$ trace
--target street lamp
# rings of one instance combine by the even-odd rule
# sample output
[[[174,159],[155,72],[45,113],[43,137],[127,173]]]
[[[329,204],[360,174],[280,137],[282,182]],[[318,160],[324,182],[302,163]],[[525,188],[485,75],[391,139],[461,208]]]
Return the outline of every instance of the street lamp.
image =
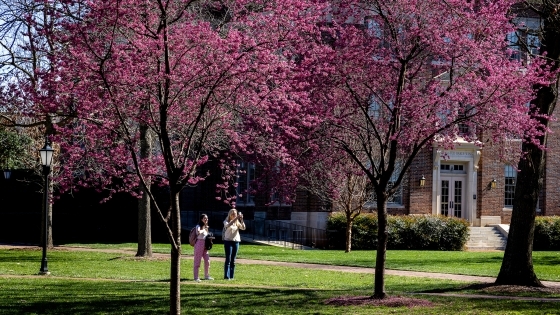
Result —
[[[4,177],[6,180],[10,179],[11,175],[11,170],[7,169],[5,169],[4,172]]]
[[[44,183],[44,225],[43,248],[41,267],[39,274],[44,275],[51,274],[48,270],[47,259],[47,250],[48,228],[48,206],[49,200],[48,196],[49,184],[49,174],[50,174],[53,155],[54,150],[49,146],[47,139],[45,139],[45,144],[43,148],[39,150],[41,161],[43,167]]]

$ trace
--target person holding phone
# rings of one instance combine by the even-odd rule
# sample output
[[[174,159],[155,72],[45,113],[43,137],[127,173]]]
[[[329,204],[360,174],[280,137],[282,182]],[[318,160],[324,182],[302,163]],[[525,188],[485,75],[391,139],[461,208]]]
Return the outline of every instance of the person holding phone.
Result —
[[[204,260],[204,270],[205,280],[215,280],[209,274],[210,261],[208,251],[205,246],[205,239],[207,239],[209,226],[208,225],[208,217],[206,214],[202,214],[198,223],[196,226],[197,239],[196,243],[194,247],[194,265],[193,267],[194,281],[199,282],[201,281],[199,277],[199,270],[202,258]]]
[[[223,237],[224,243],[225,256],[224,271],[224,279],[230,280],[234,279],[235,264],[235,260],[239,249],[239,244],[241,240],[239,230],[245,230],[246,227],[243,221],[243,216],[241,212],[238,213],[236,209],[233,208],[229,210],[227,218],[224,221]]]

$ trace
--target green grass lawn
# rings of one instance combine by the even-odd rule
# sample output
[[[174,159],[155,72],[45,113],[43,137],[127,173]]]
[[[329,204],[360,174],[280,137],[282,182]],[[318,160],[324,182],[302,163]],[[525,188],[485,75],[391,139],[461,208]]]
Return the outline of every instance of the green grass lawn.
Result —
[[[433,307],[387,307],[361,306],[347,307],[326,305],[325,300],[331,297],[346,294],[368,294],[362,291],[348,291],[335,288],[329,290],[257,287],[248,285],[225,286],[214,283],[192,284],[182,284],[182,314],[354,314],[358,315],[375,314],[552,314],[558,314],[558,303],[488,300],[435,297],[427,297],[433,303]],[[168,284],[156,282],[97,281],[80,279],[61,279],[38,276],[32,279],[10,278],[0,278],[0,314],[89,314],[165,314],[168,309]],[[398,285],[399,279],[389,277],[388,282]]]
[[[558,314],[560,303],[546,302],[464,298],[422,295],[421,292],[436,291],[482,293],[471,289],[464,291],[466,283],[438,279],[386,276],[386,287],[388,295],[421,298],[431,301],[434,305],[427,307],[333,306],[325,303],[327,299],[344,295],[359,296],[371,295],[373,290],[373,274],[339,272],[265,265],[238,264],[235,281],[219,280],[223,264],[217,261],[211,262],[211,272],[218,280],[196,283],[192,279],[192,259],[183,259],[182,264],[182,314],[365,314]],[[135,259],[132,254],[60,250],[48,251],[50,276],[37,276],[42,253],[39,249],[0,250],[0,314],[164,314],[168,308],[169,259]],[[295,259],[300,255],[310,255],[311,260],[322,258],[319,251],[292,251],[244,244],[242,250],[245,255],[255,255],[270,251],[278,255],[282,253]],[[333,257],[338,255],[349,261],[354,257],[340,252],[330,252]],[[355,252],[356,256],[370,257],[373,252]],[[221,251],[212,249],[212,253],[215,257]],[[420,252],[429,257],[429,252]]]
[[[390,269],[446,273],[496,277],[500,269],[503,256],[503,252],[499,251],[480,252],[460,251],[394,251],[387,251],[386,269]],[[278,247],[243,243],[240,248],[239,258],[294,262],[314,263],[346,266],[375,267],[375,251],[352,251],[348,253],[338,250],[295,250]],[[543,251],[541,252],[533,252],[534,269],[540,280],[560,281],[560,251]],[[70,246],[84,246],[96,248],[127,249],[136,250],[136,244],[129,243],[122,244],[66,244]],[[216,244],[211,251],[211,256],[223,257],[224,253],[221,244]],[[169,244],[154,244],[154,252],[169,253]],[[188,244],[183,244],[183,253],[193,255],[193,248]]]

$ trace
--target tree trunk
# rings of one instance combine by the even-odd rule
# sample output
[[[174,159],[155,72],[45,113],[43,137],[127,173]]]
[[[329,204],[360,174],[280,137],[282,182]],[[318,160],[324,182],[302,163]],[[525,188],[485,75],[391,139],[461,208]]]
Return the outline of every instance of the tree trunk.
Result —
[[[347,219],[346,234],[346,243],[345,252],[348,253],[351,251],[351,242],[352,234],[353,218],[352,220],[351,216],[347,215]]]
[[[181,311],[180,284],[180,278],[181,240],[181,225],[179,201],[179,190],[171,189],[171,227],[174,239],[171,242],[171,251],[170,296],[170,315],[180,315]]]
[[[382,193],[378,193],[377,196],[378,226],[378,240],[376,256],[375,276],[374,291],[373,298],[382,299],[386,297],[384,283],[384,279],[386,256],[386,251],[388,239],[387,222],[387,201]]]
[[[151,200],[147,192],[150,188],[151,182],[150,178],[145,178],[147,187],[142,186],[141,189],[143,194],[141,199],[138,202],[138,247],[136,255],[138,257],[152,257],[151,219]],[[148,159],[151,157],[152,143],[152,139],[151,134],[148,129],[147,125],[143,124],[140,127],[140,146],[140,159]]]
[[[520,171],[516,183],[511,223],[506,247],[500,271],[495,284],[510,285],[537,286],[543,286],[533,271],[532,253],[536,210],[539,192],[542,186],[542,172],[544,164],[544,152],[536,147],[532,146],[527,157],[519,162],[519,167]]]
[[[511,222],[507,243],[501,268],[495,284],[504,284],[530,286],[543,286],[536,276],[533,269],[532,254],[536,212],[539,194],[542,187],[545,164],[545,152],[531,143],[523,143],[522,148],[527,154],[525,158],[521,159],[518,165],[519,171],[516,182]],[[539,108],[541,113],[552,113],[556,100],[557,90],[550,87],[541,87],[538,92],[534,104]],[[545,145],[547,141],[547,134],[539,138],[539,142]]]
[[[543,178],[545,166],[545,152],[531,143],[524,143],[522,148],[527,154],[526,158],[520,161],[518,167],[520,171],[516,183],[511,223],[507,243],[501,268],[495,284],[504,284],[543,287],[535,274],[533,269],[532,254],[534,234],[536,211],[538,204],[538,197],[543,184]],[[543,21],[541,53],[546,51],[548,58],[553,61],[552,70],[558,69],[558,62],[560,55],[560,31],[556,1],[544,1],[540,14]],[[554,83],[549,86],[539,86],[536,97],[532,102],[539,114],[552,115],[557,101],[559,76],[557,75]],[[547,145],[547,133],[537,139],[543,145]],[[541,118],[541,122],[548,126],[548,121]]]
[[[136,255],[138,257],[151,257],[152,255],[151,225],[151,209],[150,204],[151,200],[146,192],[147,188],[142,187],[143,194],[141,199],[138,202],[138,247]]]

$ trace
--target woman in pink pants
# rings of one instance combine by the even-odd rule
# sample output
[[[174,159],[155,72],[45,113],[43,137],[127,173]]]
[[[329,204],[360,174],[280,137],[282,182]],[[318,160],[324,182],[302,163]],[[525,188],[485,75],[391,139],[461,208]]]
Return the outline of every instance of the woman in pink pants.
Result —
[[[209,274],[209,269],[210,261],[208,251],[205,247],[205,240],[208,235],[208,218],[206,214],[202,214],[200,218],[199,222],[196,227],[197,239],[196,243],[194,247],[194,268],[193,272],[194,274],[194,281],[199,282],[201,281],[199,277],[199,270],[202,258],[204,258],[204,280],[214,280]]]

